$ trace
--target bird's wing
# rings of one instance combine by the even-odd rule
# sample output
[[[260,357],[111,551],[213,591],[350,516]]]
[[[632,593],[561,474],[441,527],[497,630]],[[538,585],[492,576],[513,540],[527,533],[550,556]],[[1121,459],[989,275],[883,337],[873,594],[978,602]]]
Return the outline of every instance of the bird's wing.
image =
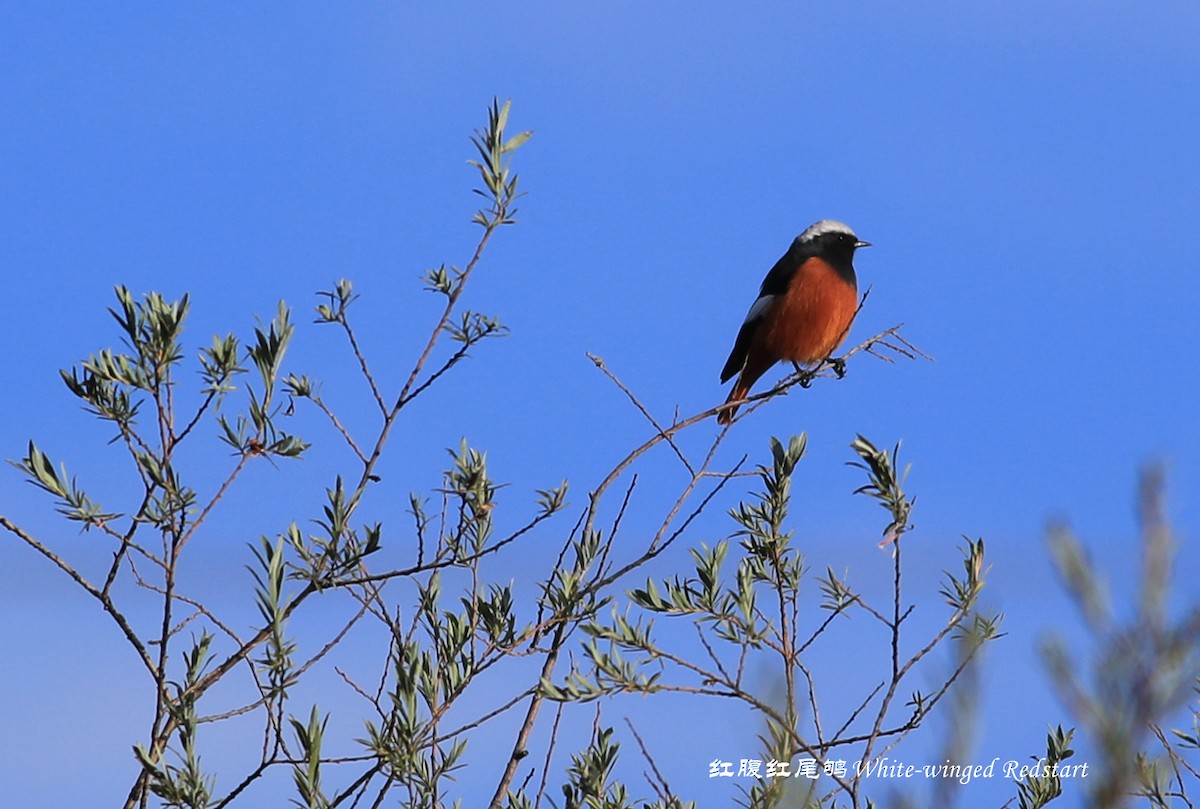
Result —
[[[786,292],[796,271],[804,262],[809,257],[798,243],[793,243],[785,254],[778,260],[765,277],[760,288],[760,297],[768,295],[779,295]]]
[[[734,346],[721,372],[721,382],[724,383],[740,371],[744,365],[754,333],[777,296],[770,294],[760,295],[760,296],[751,306],[738,333]]]
[[[795,253],[799,248],[795,241],[767,274],[760,288],[759,296],[752,305],[739,331],[733,348],[721,372],[721,382],[725,383],[742,369],[745,363],[753,335],[775,298],[786,291],[799,264],[798,257]]]

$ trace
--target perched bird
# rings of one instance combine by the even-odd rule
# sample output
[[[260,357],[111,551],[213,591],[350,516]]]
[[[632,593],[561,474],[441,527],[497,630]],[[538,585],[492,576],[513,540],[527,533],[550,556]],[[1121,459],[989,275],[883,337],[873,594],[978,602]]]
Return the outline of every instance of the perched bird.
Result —
[[[832,220],[821,220],[803,231],[768,273],[739,331],[734,345],[721,373],[721,383],[740,373],[726,403],[745,399],[754,383],[778,361],[789,361],[795,364],[812,364],[827,359],[846,337],[858,307],[857,282],[852,261],[856,250],[870,244],[860,240],[846,224]],[[736,405],[722,410],[717,417],[721,424],[730,424],[737,409]]]

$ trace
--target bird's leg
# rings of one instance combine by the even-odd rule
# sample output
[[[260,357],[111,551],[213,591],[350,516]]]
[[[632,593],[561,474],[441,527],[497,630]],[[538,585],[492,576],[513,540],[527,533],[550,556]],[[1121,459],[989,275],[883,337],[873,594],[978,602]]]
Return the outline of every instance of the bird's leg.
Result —
[[[796,361],[792,361],[791,363],[798,377],[798,381],[802,388],[808,388],[811,384],[811,377]]]

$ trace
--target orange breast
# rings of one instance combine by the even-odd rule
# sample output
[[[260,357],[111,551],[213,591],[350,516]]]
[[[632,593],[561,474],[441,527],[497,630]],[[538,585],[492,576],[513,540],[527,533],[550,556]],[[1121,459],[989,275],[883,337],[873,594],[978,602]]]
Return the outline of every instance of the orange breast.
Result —
[[[845,338],[856,313],[858,302],[857,291],[820,258],[809,258],[794,274],[786,292],[776,299],[755,336],[755,340],[762,352],[776,359],[804,364],[817,362],[828,357]]]

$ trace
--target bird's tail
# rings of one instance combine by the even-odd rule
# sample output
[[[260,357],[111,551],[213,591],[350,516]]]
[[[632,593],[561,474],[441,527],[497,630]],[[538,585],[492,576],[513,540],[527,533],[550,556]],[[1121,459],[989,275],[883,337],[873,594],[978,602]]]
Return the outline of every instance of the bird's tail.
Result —
[[[728,403],[743,400],[749,396],[752,386],[777,360],[752,353],[741,370],[736,382],[726,401]],[[725,425],[731,423],[737,411],[737,405],[721,410],[718,414],[718,424]]]
[[[738,379],[727,399],[726,403],[737,401],[744,399],[749,393],[753,380],[747,380],[744,373]],[[735,405],[720,411],[717,416],[718,423],[722,425],[727,425],[731,423],[737,411],[738,407]]]

